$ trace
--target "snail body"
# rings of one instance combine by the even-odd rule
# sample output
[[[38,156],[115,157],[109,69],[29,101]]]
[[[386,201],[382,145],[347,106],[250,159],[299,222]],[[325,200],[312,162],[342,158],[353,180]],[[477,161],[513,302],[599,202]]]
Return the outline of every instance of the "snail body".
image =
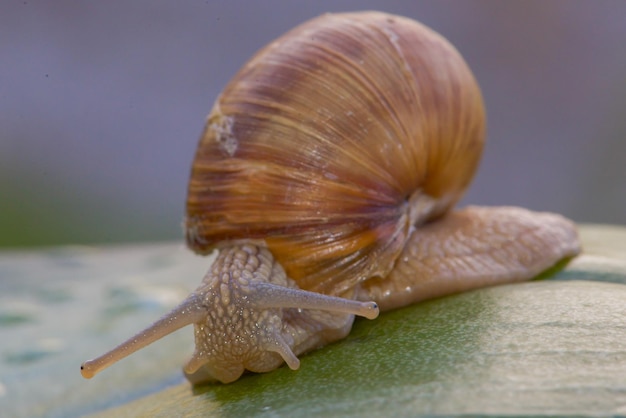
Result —
[[[196,352],[183,370],[192,383],[216,379],[226,383],[237,380],[245,370],[265,373],[286,362],[292,370],[300,367],[297,355],[346,336],[356,315],[374,319],[380,312],[439,296],[490,285],[530,279],[562,259],[579,253],[575,224],[561,216],[510,207],[452,209],[467,188],[478,165],[484,143],[485,115],[480,89],[462,57],[443,37],[411,19],[375,12],[324,15],[300,25],[259,51],[235,76],[219,96],[209,116],[195,156],[189,184],[185,225],[188,247],[203,255],[218,249],[218,255],[199,288],[168,315],[108,353],[81,366],[86,378],[142,347],[186,325],[195,325]]]

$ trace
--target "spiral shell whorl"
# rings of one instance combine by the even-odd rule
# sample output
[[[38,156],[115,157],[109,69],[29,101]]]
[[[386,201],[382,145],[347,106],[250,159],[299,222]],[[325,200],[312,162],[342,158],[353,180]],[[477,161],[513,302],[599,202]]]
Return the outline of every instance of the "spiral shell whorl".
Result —
[[[197,252],[207,253],[221,242],[237,240],[262,240],[301,288],[339,295],[369,277],[387,275],[410,233],[411,222],[437,217],[458,201],[476,170],[484,139],[484,113],[480,91],[468,67],[455,49],[438,34],[410,19],[374,12],[322,15],[294,29],[258,52],[227,85],[215,104],[198,147],[189,184],[186,225],[188,245]]]

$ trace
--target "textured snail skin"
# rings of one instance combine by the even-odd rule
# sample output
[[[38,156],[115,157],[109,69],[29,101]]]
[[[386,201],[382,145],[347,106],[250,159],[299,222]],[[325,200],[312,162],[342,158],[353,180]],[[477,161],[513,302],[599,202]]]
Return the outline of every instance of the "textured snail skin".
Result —
[[[425,300],[487,286],[531,279],[551,267],[559,260],[576,255],[580,250],[576,227],[571,221],[557,214],[533,212],[519,207],[477,207],[471,206],[448,214],[444,220],[424,225],[413,233],[391,273],[383,279],[375,278],[365,282],[359,290],[358,298],[364,300],[376,300],[382,312]]]
[[[294,370],[299,367],[298,355],[348,335],[355,315],[373,319],[382,311],[432,298],[491,285],[531,279],[563,259],[576,255],[580,250],[575,224],[559,215],[511,207],[452,209],[472,180],[484,144],[485,116],[479,87],[461,56],[443,37],[411,19],[375,12],[323,15],[297,27],[258,52],[228,84],[214,105],[197,149],[189,184],[185,225],[189,248],[203,255],[217,249],[217,258],[198,289],[169,314],[101,357],[82,363],[82,376],[91,377],[114,362],[184,326],[194,324],[196,350],[183,371],[191,383],[218,380],[227,383],[238,379],[244,371],[267,372],[285,363]]]
[[[374,318],[379,314],[375,303],[362,304],[349,299],[336,298],[337,305],[345,304],[347,314],[318,310],[323,308],[325,300],[320,300],[317,294],[298,293],[284,297],[283,290],[271,287],[276,286],[297,289],[295,282],[287,277],[283,269],[273,258],[267,249],[251,245],[228,247],[222,251],[203,283],[196,293],[204,295],[203,305],[207,307],[208,314],[203,322],[195,325],[196,351],[184,370],[191,382],[202,381],[203,376],[215,376],[225,383],[238,379],[245,369],[256,372],[272,371],[286,361],[290,368],[298,369],[300,363],[296,355],[344,337],[349,333],[354,317],[354,309],[359,310],[363,316]]]

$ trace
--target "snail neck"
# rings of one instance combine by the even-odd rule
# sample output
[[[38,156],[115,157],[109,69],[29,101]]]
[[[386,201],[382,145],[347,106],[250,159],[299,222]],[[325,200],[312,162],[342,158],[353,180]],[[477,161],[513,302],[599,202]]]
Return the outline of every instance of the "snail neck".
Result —
[[[376,304],[372,302],[361,302],[300,290],[295,281],[287,277],[283,269],[267,248],[252,244],[237,244],[229,247],[221,248],[217,258],[199,288],[194,292],[207,311],[204,321],[194,324],[196,349],[191,359],[184,369],[186,375],[193,384],[205,380],[216,379],[226,383],[237,380],[245,369],[256,372],[263,372],[275,369],[284,361],[292,369],[300,368],[297,355],[318,345],[344,337],[350,329],[355,314],[373,318],[379,313]]]

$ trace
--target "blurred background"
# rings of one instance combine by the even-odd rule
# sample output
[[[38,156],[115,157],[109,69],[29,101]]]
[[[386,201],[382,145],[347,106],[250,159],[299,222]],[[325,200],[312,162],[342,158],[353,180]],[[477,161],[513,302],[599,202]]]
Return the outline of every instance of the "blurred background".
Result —
[[[488,112],[488,143],[479,172],[463,203],[498,205],[508,204],[563,213],[577,221],[626,224],[626,1],[536,1],[502,2],[496,0],[432,1],[206,1],[23,1],[2,0],[0,12],[0,246],[8,247],[180,239],[189,166],[206,116],[216,96],[239,67],[259,48],[300,22],[329,11],[376,9],[412,17],[439,31],[461,51],[481,84]]]

